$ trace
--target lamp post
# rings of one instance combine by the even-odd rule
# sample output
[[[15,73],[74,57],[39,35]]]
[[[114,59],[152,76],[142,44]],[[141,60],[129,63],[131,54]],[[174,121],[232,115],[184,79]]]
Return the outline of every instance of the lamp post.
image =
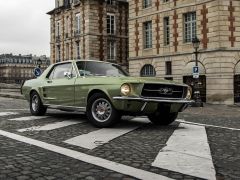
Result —
[[[39,68],[41,68],[42,60],[40,58],[37,60],[37,64]]]
[[[199,85],[199,75],[198,58],[198,52],[199,54],[198,50],[200,45],[200,40],[196,37],[192,40],[193,48],[196,50],[194,51],[195,57],[195,67],[192,69],[196,68],[198,72],[197,73],[196,77],[193,78],[195,78],[194,87],[194,92],[193,92],[194,94],[193,99],[196,101],[191,105],[194,107],[203,107],[203,101],[202,103],[200,94]]]

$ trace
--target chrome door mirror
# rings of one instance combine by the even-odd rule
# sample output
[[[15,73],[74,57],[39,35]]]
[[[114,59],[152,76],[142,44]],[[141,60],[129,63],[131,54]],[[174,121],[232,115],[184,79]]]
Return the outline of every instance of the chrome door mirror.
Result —
[[[64,77],[67,77],[68,79],[72,78],[72,74],[69,72],[64,72]]]

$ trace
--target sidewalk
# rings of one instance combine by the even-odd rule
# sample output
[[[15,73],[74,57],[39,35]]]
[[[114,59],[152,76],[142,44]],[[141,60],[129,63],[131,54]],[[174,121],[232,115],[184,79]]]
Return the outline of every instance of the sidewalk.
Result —
[[[184,111],[181,113],[184,114],[201,115],[217,116],[224,117],[240,117],[240,106],[236,104],[237,105],[232,105],[208,104],[204,104],[204,107],[189,107]]]
[[[5,93],[0,91],[0,97],[12,98],[17,99],[24,99],[24,97],[19,93],[12,93],[14,92],[9,93]]]
[[[10,84],[8,84],[0,83],[0,97],[14,98],[17,99],[24,99],[20,92],[20,85]]]

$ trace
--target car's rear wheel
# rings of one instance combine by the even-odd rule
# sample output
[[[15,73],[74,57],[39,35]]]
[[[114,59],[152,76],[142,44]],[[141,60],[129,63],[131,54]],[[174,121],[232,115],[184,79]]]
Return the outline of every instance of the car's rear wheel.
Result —
[[[41,116],[45,114],[47,109],[47,107],[43,106],[41,99],[37,92],[36,93],[35,91],[31,93],[30,98],[30,111],[32,115],[37,116]]]
[[[159,112],[152,114],[148,116],[149,119],[153,124],[166,126],[167,125],[172,124],[170,123],[174,122],[178,115],[178,113],[177,112],[173,113],[157,113]]]
[[[102,93],[97,93],[95,94],[94,94],[89,98],[87,106],[87,116],[89,120],[94,126],[99,127],[109,127],[113,125],[118,122],[120,118],[120,114],[119,113],[114,107],[106,95]]]

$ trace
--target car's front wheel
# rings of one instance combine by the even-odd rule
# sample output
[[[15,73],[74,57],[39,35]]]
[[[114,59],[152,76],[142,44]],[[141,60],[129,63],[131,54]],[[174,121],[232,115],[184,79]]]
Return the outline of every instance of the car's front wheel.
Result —
[[[106,95],[102,93],[95,93],[97,94],[93,94],[89,99],[87,105],[87,116],[89,120],[94,126],[99,127],[108,127],[113,125],[118,122],[119,118],[120,120],[120,115],[119,113],[114,107]]]
[[[170,124],[177,118],[178,114],[177,112],[173,113],[155,113],[148,116],[149,120],[154,124],[159,125],[168,125]]]
[[[31,93],[30,98],[30,111],[32,115],[37,116],[41,116],[45,114],[47,109],[47,107],[43,106],[41,99],[37,92],[36,93],[35,91]]]

